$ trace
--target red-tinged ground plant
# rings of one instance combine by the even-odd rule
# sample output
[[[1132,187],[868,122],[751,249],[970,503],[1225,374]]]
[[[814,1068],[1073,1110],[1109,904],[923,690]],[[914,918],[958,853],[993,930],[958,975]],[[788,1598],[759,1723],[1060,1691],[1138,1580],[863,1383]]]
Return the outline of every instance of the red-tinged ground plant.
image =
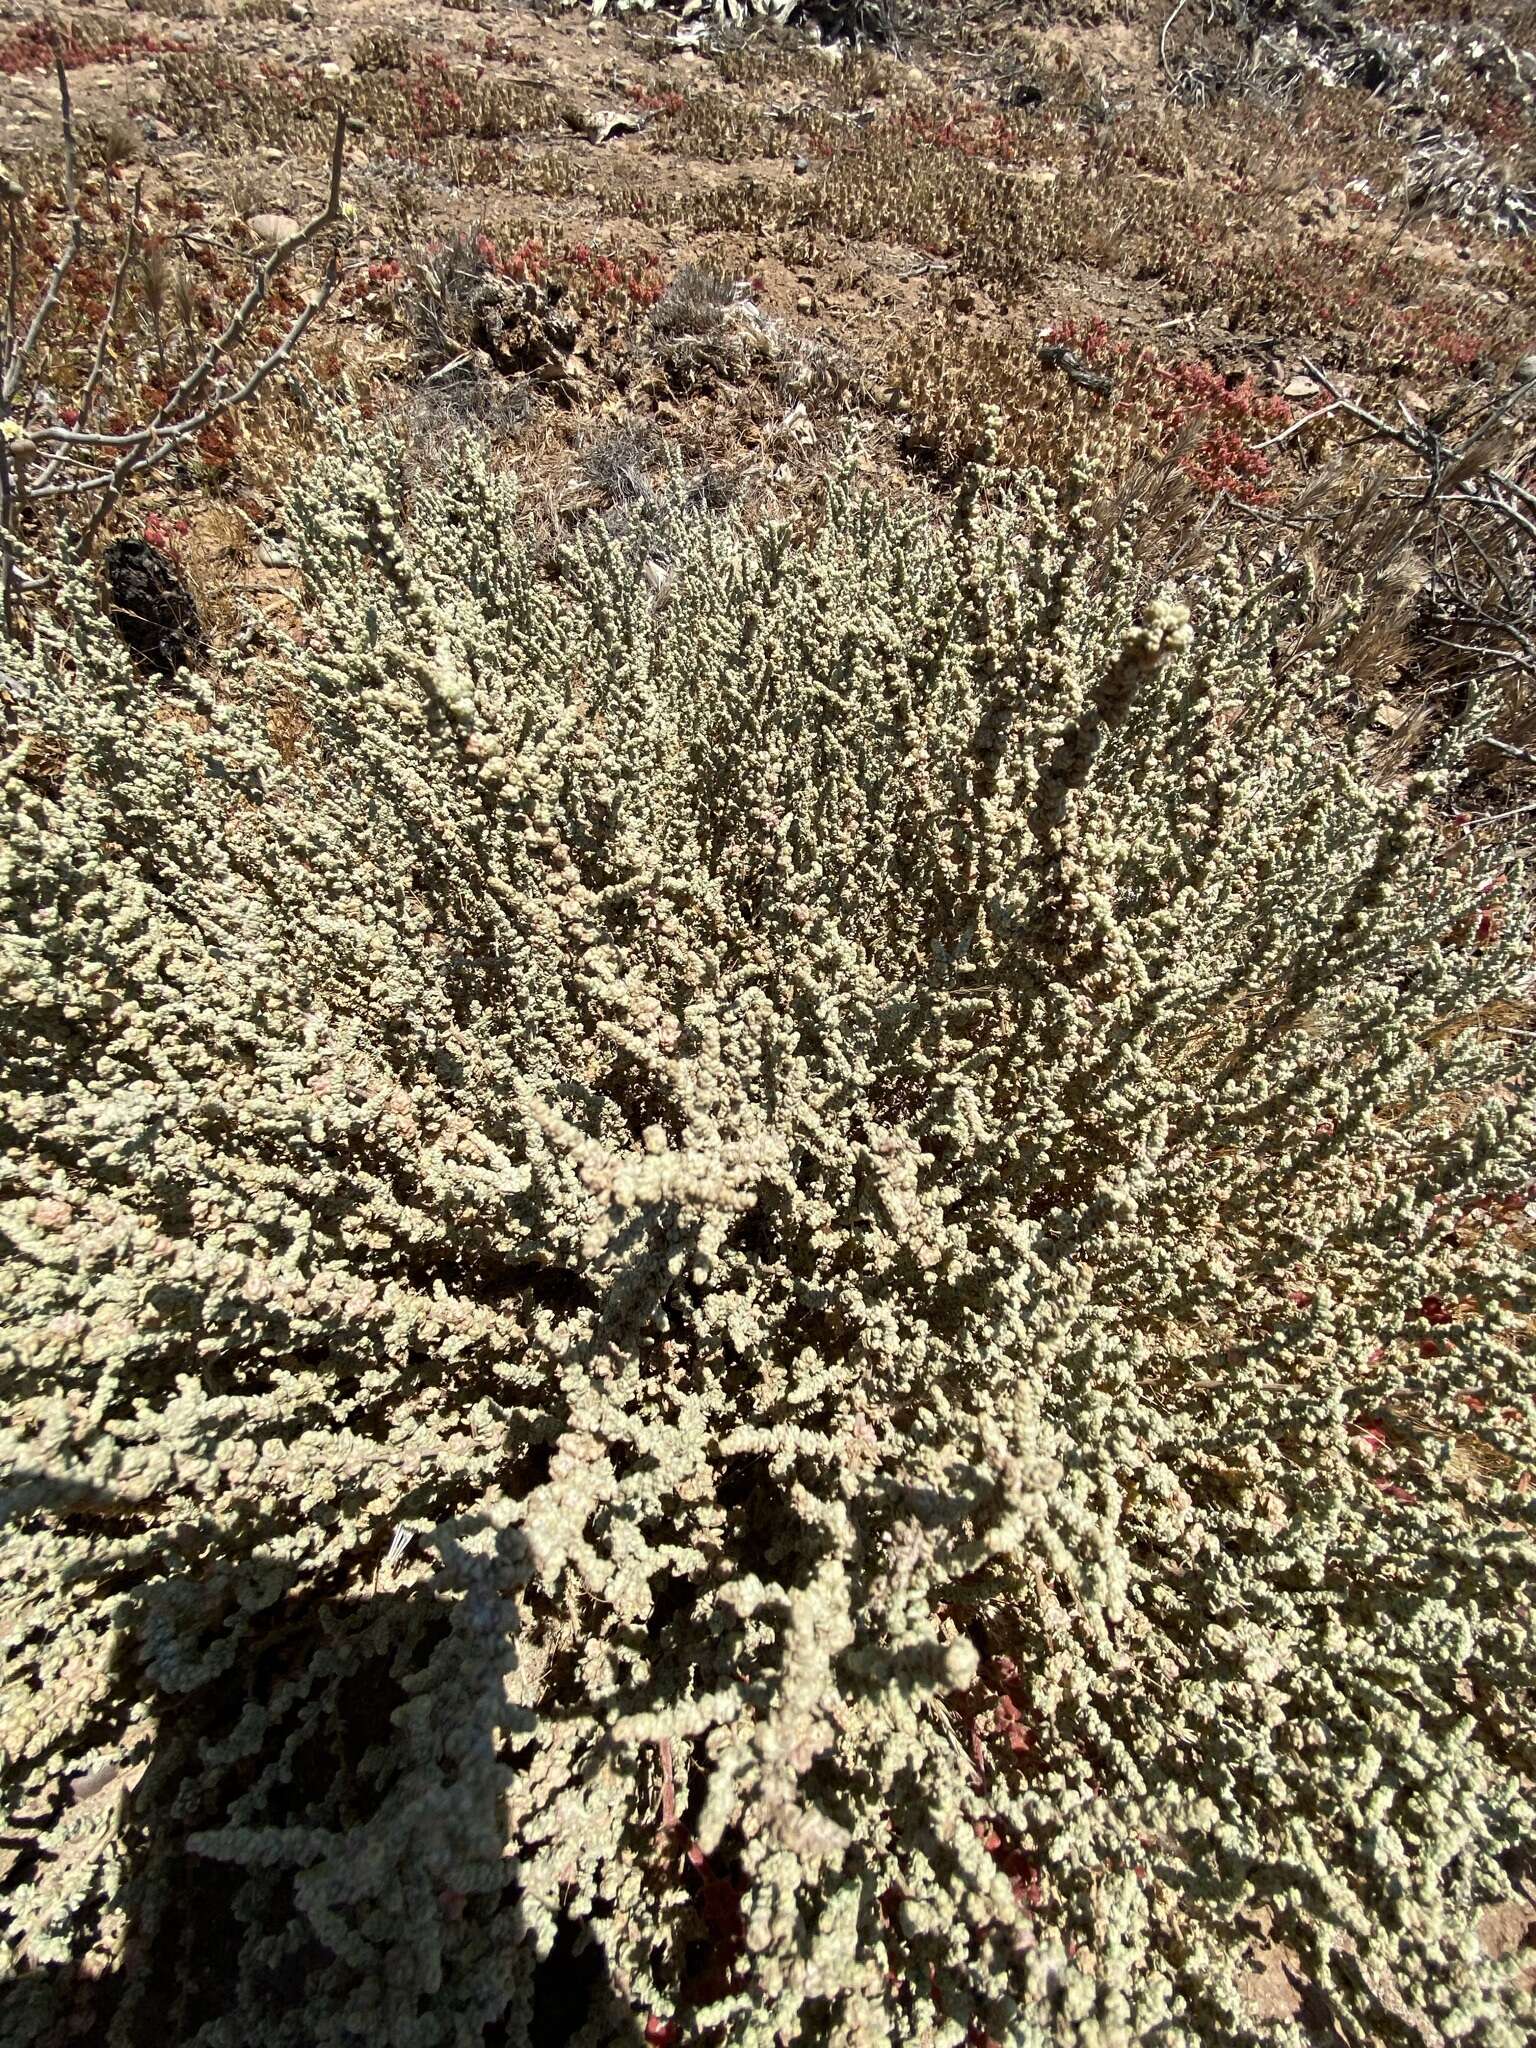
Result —
[[[1266,450],[1294,419],[1294,408],[1283,396],[1261,390],[1247,371],[1222,372],[1197,359],[1161,360],[1151,351],[1115,341],[1102,317],[1083,322],[1060,320],[1047,331],[1047,348],[1070,348],[1090,370],[1099,369],[1110,379],[1104,400],[1136,425],[1137,437],[1148,453],[1171,457],[1202,498],[1222,497],[1240,505],[1257,506],[1272,502],[1274,461]]]
[[[13,2011],[34,2039],[439,2048],[546,2042],[1302,2046],[1247,1995],[1257,1943],[1279,1953],[1351,2048],[1440,2040],[1524,2048],[1532,1997],[1482,1933],[1528,1878],[1531,1838],[1532,1272],[1519,1209],[1533,1181],[1529,899],[1494,852],[1441,826],[1450,751],[1390,790],[1368,776],[1332,648],[1277,665],[1306,608],[1224,557],[1181,596],[1145,582],[1128,541],[1096,540],[1092,508],[972,473],[949,520],[835,488],[799,531],[661,507],[637,535],[578,529],[546,560],[513,491],[466,451],[428,478],[388,446],[342,449],[298,491],[287,522],[303,571],[302,640],[169,701],[144,690],[78,576],[24,662],[29,725],[4,763],[0,1008],[3,1755],[17,1859],[8,1883]]]
[[[367,130],[373,148],[395,159],[451,172],[457,184],[461,165],[483,153],[485,168],[498,164],[504,175],[512,159],[503,144],[512,137],[573,123],[578,118],[568,97],[522,80],[488,73],[484,65],[464,66],[430,50],[413,50],[406,68],[366,62],[351,74],[333,78],[276,58],[254,62],[219,49],[169,53],[163,62],[164,104],[170,116],[220,150],[239,150],[254,140],[287,148],[312,147],[316,130],[327,132],[339,112]]]
[[[1153,565],[1208,556],[1236,526],[1257,546],[1307,562],[1320,578],[1316,635],[1346,630],[1349,671],[1367,699],[1391,691],[1400,702],[1386,711],[1404,757],[1480,692],[1490,700],[1490,722],[1478,756],[1484,810],[1529,820],[1529,772],[1536,754],[1536,356],[1522,358],[1509,376],[1464,383],[1431,403],[1367,399],[1370,384],[1298,358],[1310,394],[1296,403],[1259,387],[1248,372],[1159,355],[1116,336],[1104,320],[1060,318],[1040,338],[1014,329],[938,319],[896,353],[891,380],[908,452],[924,466],[952,476],[986,442],[990,408],[1003,415],[995,446],[1012,464],[1037,466],[1059,480],[1088,464],[1109,504],[1137,502],[1139,541]],[[1442,354],[1459,340],[1433,324]],[[1462,354],[1482,348],[1476,335],[1462,337]]]
[[[121,22],[90,15],[78,15],[60,22],[39,20],[22,23],[0,40],[0,74],[15,76],[51,71],[58,62],[70,69],[155,55],[163,48],[160,38],[138,29],[123,33]]]
[[[942,472],[963,468],[987,441],[993,412],[1003,415],[997,450],[1012,463],[1064,477],[1080,462],[1091,461],[1106,488],[1157,492],[1166,521],[1206,515],[1219,506],[1260,508],[1277,500],[1280,482],[1295,473],[1295,460],[1269,452],[1295,417],[1293,405],[1243,372],[1226,373],[1196,359],[1171,359],[1114,337],[1104,321],[1063,318],[1037,337],[1012,330],[967,329],[938,322],[896,354],[893,389],[906,414],[904,432],[909,451]]]

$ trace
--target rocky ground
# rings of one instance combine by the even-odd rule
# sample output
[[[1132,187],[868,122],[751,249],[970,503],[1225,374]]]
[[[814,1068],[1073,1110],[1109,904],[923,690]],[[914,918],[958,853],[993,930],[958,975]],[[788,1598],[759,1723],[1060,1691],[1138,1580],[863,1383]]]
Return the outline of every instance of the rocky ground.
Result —
[[[632,503],[670,458],[718,494],[795,496],[844,448],[903,488],[943,489],[984,446],[1060,477],[1091,452],[1109,513],[1136,495],[1174,566],[1237,527],[1249,547],[1287,538],[1328,572],[1340,553],[1318,493],[1351,445],[1325,407],[1337,387],[1389,417],[1469,419],[1499,399],[1536,342],[1536,269],[1523,226],[1536,91],[1515,21],[1472,27],[1415,6],[1363,31],[1316,7],[1229,8],[1213,28],[1126,6],[915,5],[884,45],[819,40],[813,28],[721,29],[667,12],[289,0],[186,0],[173,14],[125,6],[59,19],[83,165],[87,244],[46,343],[41,402],[62,414],[86,372],[136,191],[142,215],[109,353],[111,400],[124,424],[157,397],[241,293],[262,252],[323,204],[334,121],[346,128],[339,283],[300,351],[301,367],[133,497],[116,523],[178,553],[216,627],[233,630],[244,599],[281,583],[280,484],[326,400],[400,415],[429,444],[468,419],[522,468],[542,518]],[[46,19],[18,12],[0,27],[0,153],[29,195],[16,212],[24,275],[41,272],[60,218],[60,111]],[[291,267],[293,305],[319,276],[319,243]],[[1401,647],[1388,621],[1376,679],[1399,679]]]

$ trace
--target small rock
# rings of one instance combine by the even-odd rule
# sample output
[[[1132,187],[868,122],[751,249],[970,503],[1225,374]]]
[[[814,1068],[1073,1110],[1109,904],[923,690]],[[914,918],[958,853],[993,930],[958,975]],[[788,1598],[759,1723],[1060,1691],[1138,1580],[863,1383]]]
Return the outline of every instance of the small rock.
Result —
[[[1318,397],[1321,388],[1315,380],[1303,374],[1297,374],[1284,386],[1282,395],[1289,401],[1303,401]]]
[[[793,170],[795,175],[806,175],[810,168],[810,161],[808,157],[803,155],[797,155],[793,162]]]
[[[265,249],[273,249],[299,232],[299,222],[290,214],[274,212],[254,215],[245,223],[254,243]]]
[[[320,76],[329,79],[337,78],[343,75],[343,68],[338,62],[324,62],[319,66]]]
[[[1390,700],[1385,700],[1376,707],[1373,713],[1372,722],[1377,728],[1389,733],[1397,733],[1408,723],[1409,715],[1408,711]]]
[[[815,310],[815,300],[810,294],[803,294],[797,298],[796,305],[797,311],[803,314],[812,314]]]
[[[1522,385],[1536,381],[1536,352],[1524,356],[1516,363],[1513,374],[1515,383]]]
[[[639,132],[647,125],[641,116],[624,111],[609,110],[596,113],[588,119],[587,132],[592,142],[600,144],[614,135]]]
[[[296,23],[308,23],[312,16],[312,10],[305,0],[291,0],[287,11],[289,21]]]

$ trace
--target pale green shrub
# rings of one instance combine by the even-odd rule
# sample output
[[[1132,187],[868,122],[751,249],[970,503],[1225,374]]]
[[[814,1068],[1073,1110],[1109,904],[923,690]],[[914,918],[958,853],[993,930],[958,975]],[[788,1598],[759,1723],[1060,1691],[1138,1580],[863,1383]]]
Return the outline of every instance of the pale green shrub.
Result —
[[[1255,2018],[1243,1980],[1260,1929],[1319,1988],[1347,2041],[1525,2040],[1531,2001],[1478,1944],[1479,1915],[1512,1893],[1530,1832],[1530,1285],[1496,1206],[1532,1175],[1531,1114],[1507,1004],[1530,972],[1519,899],[1449,852],[1426,812],[1435,774],[1392,797],[1318,731],[1327,667],[1277,669],[1278,603],[1227,566],[1182,609],[1037,493],[994,510],[972,489],[949,527],[839,493],[812,539],[679,512],[633,543],[583,538],[542,581],[509,488],[468,459],[409,511],[394,471],[354,451],[321,469],[292,512],[311,597],[292,661],[188,700],[147,696],[83,590],[19,682],[35,730],[8,761],[4,1027],[7,1749],[16,1805],[42,1850],[12,1882],[17,2013],[39,2031],[77,1973],[132,1958],[110,2040],[464,2044],[585,2040],[1083,2043],[1300,2041],[1300,2023]]]

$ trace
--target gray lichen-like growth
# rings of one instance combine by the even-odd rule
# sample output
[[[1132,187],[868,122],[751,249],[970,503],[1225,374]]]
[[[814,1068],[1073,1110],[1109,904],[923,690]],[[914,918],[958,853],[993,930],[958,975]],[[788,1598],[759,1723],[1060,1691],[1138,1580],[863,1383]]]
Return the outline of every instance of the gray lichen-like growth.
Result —
[[[1507,1008],[1530,973],[1521,896],[1446,846],[1427,812],[1438,770],[1389,795],[1314,720],[1331,656],[1278,665],[1282,603],[1229,564],[1179,604],[1041,491],[969,489],[948,525],[837,489],[811,536],[678,512],[658,596],[620,541],[584,534],[541,579],[508,486],[468,458],[412,508],[389,450],[333,458],[301,490],[290,522],[310,594],[292,655],[193,697],[147,694],[83,585],[30,664],[27,732],[4,765],[3,1265],[5,1749],[14,1809],[37,1837],[8,1900],[21,2017],[45,2040],[67,1967],[132,1955],[100,2039],[418,2048],[555,2038],[547,1957],[584,1988],[578,2039],[1072,2044],[1301,2042],[1300,2021],[1257,2019],[1244,1991],[1256,1931],[1293,1959],[1351,2042],[1528,2040],[1532,2001],[1476,1936],[1530,1846],[1531,1289],[1499,1204],[1532,1176],[1532,1113]]]

